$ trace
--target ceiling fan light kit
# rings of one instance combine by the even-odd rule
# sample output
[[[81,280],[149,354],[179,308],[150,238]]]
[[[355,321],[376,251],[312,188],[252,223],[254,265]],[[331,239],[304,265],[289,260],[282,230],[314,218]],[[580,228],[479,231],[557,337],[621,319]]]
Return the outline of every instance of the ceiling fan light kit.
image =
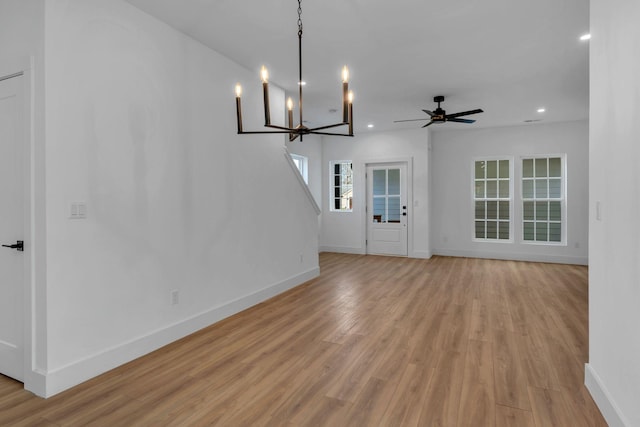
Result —
[[[241,102],[242,88],[238,82],[235,89],[236,95],[237,134],[261,134],[274,133],[289,134],[289,140],[292,141],[299,137],[301,142],[304,135],[311,134],[341,136],[354,136],[353,129],[353,92],[348,88],[349,71],[345,65],[342,71],[342,122],[313,128],[306,127],[303,123],[303,90],[304,82],[302,78],[302,37],[303,29],[301,15],[301,0],[298,0],[298,68],[299,73],[298,88],[298,96],[299,124],[294,127],[293,112],[294,104],[292,98],[288,98],[286,103],[288,116],[288,127],[273,125],[270,118],[268,74],[267,69],[263,66],[260,72],[263,86],[263,95],[265,122],[264,126],[275,130],[255,131],[243,131]],[[348,133],[338,133],[329,132],[325,130],[340,126],[348,126]]]
[[[445,110],[441,108],[440,104],[446,100],[444,96],[440,95],[434,97],[434,101],[438,104],[436,109],[433,112],[429,110],[423,109],[422,111],[426,113],[430,118],[400,120],[394,121],[394,123],[414,121],[431,120],[422,127],[424,128],[436,123],[437,124],[447,122],[453,122],[470,124],[475,123],[475,120],[469,119],[463,119],[459,117],[475,114],[482,113],[483,109],[478,109],[455,113],[447,114]]]

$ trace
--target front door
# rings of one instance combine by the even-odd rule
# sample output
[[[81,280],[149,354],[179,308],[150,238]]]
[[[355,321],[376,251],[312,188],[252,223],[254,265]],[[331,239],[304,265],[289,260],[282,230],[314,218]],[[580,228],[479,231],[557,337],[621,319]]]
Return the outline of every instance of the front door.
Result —
[[[406,163],[386,163],[384,164],[373,164],[367,165],[367,253],[372,254],[401,256],[407,256],[407,167]]]
[[[23,329],[24,267],[24,258],[19,243],[24,239],[24,218],[23,153],[24,138],[22,89],[23,77],[17,76],[0,81],[0,244],[4,245],[0,249],[0,373],[23,382],[24,370],[24,353],[23,349],[24,333]]]

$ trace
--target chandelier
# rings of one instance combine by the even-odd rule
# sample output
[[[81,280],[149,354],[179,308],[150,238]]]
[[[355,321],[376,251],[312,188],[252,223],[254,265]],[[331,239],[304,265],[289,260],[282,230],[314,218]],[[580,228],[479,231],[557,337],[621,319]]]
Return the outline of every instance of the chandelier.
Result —
[[[301,0],[298,0],[298,55],[299,59],[298,102],[299,123],[294,127],[293,113],[294,103],[291,97],[287,98],[288,127],[280,126],[271,124],[269,101],[268,70],[263,66],[261,70],[261,76],[263,88],[263,97],[265,122],[264,126],[274,130],[254,131],[243,131],[241,100],[242,88],[239,83],[235,86],[236,96],[237,128],[237,134],[259,134],[274,133],[289,134],[289,140],[293,142],[299,135],[301,142],[304,135],[311,134],[341,136],[353,136],[353,92],[348,90],[349,70],[345,65],[342,70],[343,89],[342,94],[342,122],[313,128],[306,127],[303,123],[303,88],[304,82],[302,78],[302,36],[303,32]],[[338,133],[329,132],[325,130],[341,126],[348,126],[348,133]]]

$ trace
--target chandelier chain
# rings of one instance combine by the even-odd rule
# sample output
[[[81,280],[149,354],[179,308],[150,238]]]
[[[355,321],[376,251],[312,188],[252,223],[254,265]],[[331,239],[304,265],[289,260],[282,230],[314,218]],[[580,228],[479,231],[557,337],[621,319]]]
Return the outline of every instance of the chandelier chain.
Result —
[[[302,35],[303,29],[302,21],[301,17],[302,11],[301,4],[301,0],[298,0],[298,24],[298,35],[299,37]]]

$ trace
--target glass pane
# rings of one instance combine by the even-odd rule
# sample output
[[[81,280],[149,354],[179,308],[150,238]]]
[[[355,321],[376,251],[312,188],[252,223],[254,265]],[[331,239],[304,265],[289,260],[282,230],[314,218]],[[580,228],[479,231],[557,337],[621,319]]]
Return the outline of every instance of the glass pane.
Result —
[[[534,181],[532,180],[524,180],[523,183],[523,198],[534,198]]]
[[[523,159],[523,177],[533,177],[533,159]]]
[[[340,185],[340,175],[335,175],[334,178],[334,186],[336,187],[340,187],[341,183]]]
[[[400,169],[388,169],[388,195],[400,195]]]
[[[523,219],[526,221],[531,221],[535,219],[534,214],[534,202],[524,202],[523,205]]]
[[[497,178],[497,161],[493,160],[491,160],[486,162],[487,168],[487,178]]]
[[[400,196],[390,196],[388,199],[388,222],[399,223],[401,214],[400,205]]]
[[[386,195],[386,170],[373,170],[373,195]]]
[[[549,161],[549,176],[552,177],[561,177],[561,159],[559,158],[550,158]]]
[[[547,223],[542,222],[538,222],[537,224],[536,222],[536,241],[548,241],[547,230]]]
[[[524,240],[529,241],[533,241],[534,239],[534,223],[532,222],[525,222],[523,225],[523,236]]]
[[[497,192],[497,181],[493,180],[488,181],[486,182],[487,188],[487,192],[486,197],[489,198],[496,198],[498,193]]]
[[[387,222],[386,211],[386,197],[373,197],[373,222]]]
[[[475,197],[478,198],[484,198],[485,196],[485,185],[484,181],[476,181],[475,184]]]
[[[546,221],[548,218],[548,202],[536,202],[536,220],[541,221]]]
[[[552,198],[560,198],[561,196],[561,180],[559,179],[550,179],[549,182],[549,197]]]
[[[502,221],[500,222],[499,223],[499,239],[508,240],[509,238],[509,223],[507,222]]]
[[[499,163],[499,178],[509,178],[509,161],[507,160],[500,160]]]
[[[476,161],[475,164],[475,178],[478,179],[483,179],[485,178],[484,174],[485,170],[485,162],[483,161]]]
[[[487,221],[487,225],[486,238],[489,239],[497,239],[497,221]]]
[[[507,219],[507,221],[510,217],[509,206],[509,202],[507,201],[500,201],[499,204],[499,219]]]
[[[336,175],[340,175],[341,173],[341,165],[340,163],[336,163],[335,165],[334,163],[334,174]]]
[[[475,224],[475,237],[479,239],[484,239],[485,237],[485,225],[484,221],[476,221]]]
[[[559,223],[550,223],[549,226],[549,241],[552,242],[561,242],[561,224]]]
[[[548,197],[547,188],[547,179],[536,179],[535,182],[536,189],[535,192],[536,198],[546,198]]]
[[[501,180],[498,182],[499,186],[499,197],[502,198],[508,198],[509,196],[509,181],[507,180]]]
[[[475,219],[485,219],[486,217],[486,212],[485,203],[487,202],[481,201],[476,201],[475,204]]]
[[[547,161],[546,157],[541,159],[535,159],[535,176],[538,177],[546,177],[547,175]]]
[[[549,220],[554,221],[561,221],[561,202],[555,202],[555,201],[549,203]]]
[[[497,206],[498,202],[496,201],[487,201],[487,218],[490,219],[497,219]]]

